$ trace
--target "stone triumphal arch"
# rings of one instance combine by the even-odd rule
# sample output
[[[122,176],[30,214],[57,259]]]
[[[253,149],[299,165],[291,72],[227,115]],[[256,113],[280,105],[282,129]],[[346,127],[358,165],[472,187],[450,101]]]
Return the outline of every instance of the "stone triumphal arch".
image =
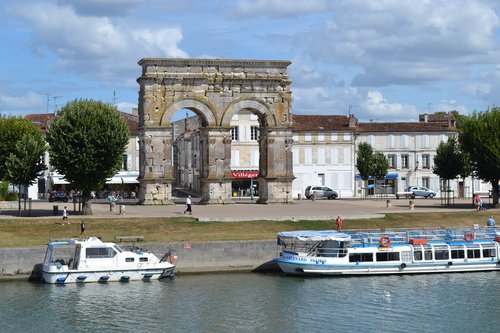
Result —
[[[241,110],[249,111],[258,116],[260,126],[259,149],[260,156],[259,171],[260,196],[257,203],[282,203],[291,202],[291,184],[293,180],[291,112],[291,83],[287,71],[290,61],[233,60],[213,59],[183,59],[147,58],[139,61],[143,73],[137,80],[140,86],[139,98],[140,202],[149,205],[171,204],[172,184],[174,180],[172,118],[179,109],[189,109],[201,118],[201,184],[202,202],[209,204],[231,204],[231,146],[230,123],[233,116]]]

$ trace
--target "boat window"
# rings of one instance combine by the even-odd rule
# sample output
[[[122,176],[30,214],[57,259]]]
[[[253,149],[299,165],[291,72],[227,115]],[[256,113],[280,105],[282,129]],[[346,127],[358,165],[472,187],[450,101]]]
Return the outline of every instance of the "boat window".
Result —
[[[424,253],[424,260],[432,260],[432,250],[425,250]]]
[[[146,257],[140,257],[139,260],[141,262],[148,262],[148,258]]]
[[[114,245],[114,249],[119,253],[123,252],[123,251],[118,245]]]
[[[128,262],[134,262],[135,259],[131,257],[127,257],[126,259],[125,257],[125,261]]]
[[[450,247],[446,246],[437,245],[435,246],[434,247],[434,259],[437,260],[446,260],[450,259],[449,248]]]
[[[400,259],[400,257],[399,252],[379,252],[381,253],[376,253],[376,261],[399,261]]]
[[[352,262],[373,262],[373,253],[351,253],[349,256],[349,261]]]
[[[485,258],[489,258],[496,257],[496,249],[493,247],[487,247],[483,248],[483,257]]]
[[[423,259],[422,252],[423,251],[414,251],[414,260],[419,261],[421,261]]]
[[[465,258],[465,250],[463,249],[451,249],[451,258],[454,259]]]
[[[481,256],[480,249],[467,249],[467,258],[480,258]]]
[[[116,251],[112,248],[104,247],[101,247],[97,248],[87,248],[86,251],[86,258],[91,258],[89,259],[96,258],[112,258],[116,255]]]

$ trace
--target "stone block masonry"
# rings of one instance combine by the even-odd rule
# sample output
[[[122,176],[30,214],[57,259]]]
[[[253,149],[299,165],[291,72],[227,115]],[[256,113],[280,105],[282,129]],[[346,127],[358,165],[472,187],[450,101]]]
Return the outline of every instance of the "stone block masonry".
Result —
[[[272,260],[277,254],[276,242],[272,240],[263,240],[261,241],[239,241],[180,243],[136,243],[140,247],[146,249],[160,257],[167,252],[169,248],[173,249],[175,254],[178,258],[175,263],[176,267],[176,274],[233,271],[252,271]],[[41,275],[41,265],[44,259],[46,247],[34,247],[30,248],[0,248],[0,280],[16,279],[27,280],[31,277],[36,281]]]

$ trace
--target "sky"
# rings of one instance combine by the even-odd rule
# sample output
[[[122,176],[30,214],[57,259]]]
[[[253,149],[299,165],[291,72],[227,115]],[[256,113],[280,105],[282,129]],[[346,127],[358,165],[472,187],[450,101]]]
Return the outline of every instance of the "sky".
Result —
[[[0,0],[0,38],[1,60],[0,67],[0,115],[20,115],[53,112],[69,101],[81,98],[100,100],[114,104],[122,111],[129,112],[138,104],[138,82],[142,68],[136,63],[143,58],[198,58],[290,60],[289,76],[292,81],[292,113],[316,115],[356,115],[360,121],[418,121],[418,114],[455,110],[463,114],[485,110],[500,103],[495,98],[500,95],[500,2],[493,0],[334,0],[18,0]]]

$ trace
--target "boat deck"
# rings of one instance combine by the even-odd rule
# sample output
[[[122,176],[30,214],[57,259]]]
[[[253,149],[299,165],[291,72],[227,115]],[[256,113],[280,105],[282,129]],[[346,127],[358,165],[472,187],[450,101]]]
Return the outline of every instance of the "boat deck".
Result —
[[[351,243],[353,246],[365,244],[378,244],[382,237],[389,237],[391,244],[408,244],[410,240],[421,239],[431,242],[455,242],[466,241],[465,236],[471,234],[470,241],[496,241],[500,235],[500,229],[494,227],[480,228],[461,227],[459,228],[450,228],[444,229],[440,228],[428,229],[396,229],[374,230],[347,230],[342,232],[351,236]]]

